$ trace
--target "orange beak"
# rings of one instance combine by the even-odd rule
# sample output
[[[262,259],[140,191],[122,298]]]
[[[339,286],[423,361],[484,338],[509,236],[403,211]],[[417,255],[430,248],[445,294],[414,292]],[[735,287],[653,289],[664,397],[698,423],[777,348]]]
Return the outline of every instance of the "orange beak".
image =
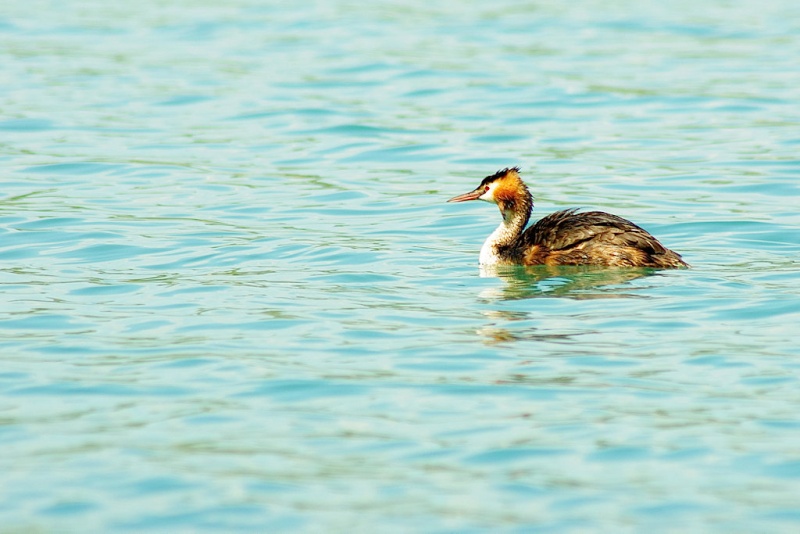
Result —
[[[483,190],[479,187],[471,192],[456,196],[448,200],[447,202],[463,202],[467,201],[478,200],[481,195],[483,194]]]

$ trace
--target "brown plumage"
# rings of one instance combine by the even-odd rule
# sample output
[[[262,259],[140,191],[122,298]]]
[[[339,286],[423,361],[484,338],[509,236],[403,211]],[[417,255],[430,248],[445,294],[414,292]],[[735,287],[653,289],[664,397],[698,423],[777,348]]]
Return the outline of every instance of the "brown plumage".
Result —
[[[621,217],[600,211],[579,212],[575,209],[562,210],[544,217],[525,230],[533,205],[532,196],[520,176],[518,167],[504,169],[485,178],[476,190],[452,198],[447,202],[461,202],[471,200],[482,200],[497,204],[503,217],[503,222],[487,239],[480,252],[480,264],[561,265],[597,265],[621,267],[642,267],[671,268],[688,267],[679,254],[668,249],[644,229]]]

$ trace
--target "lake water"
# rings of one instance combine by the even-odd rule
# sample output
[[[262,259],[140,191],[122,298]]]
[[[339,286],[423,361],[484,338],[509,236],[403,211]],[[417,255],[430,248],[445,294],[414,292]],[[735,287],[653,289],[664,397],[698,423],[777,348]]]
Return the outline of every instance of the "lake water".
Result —
[[[6,2],[0,12],[0,447],[0,532],[280,531],[337,532],[797,532],[800,528],[800,91],[800,3],[794,2],[514,2],[325,2],[296,5],[238,0],[226,2]],[[446,199],[472,189],[485,175],[519,164],[536,198],[536,216],[571,206],[606,210],[636,221],[694,265],[691,270],[511,269],[482,273],[476,264],[479,246],[500,220],[496,208],[483,203],[445,204]]]

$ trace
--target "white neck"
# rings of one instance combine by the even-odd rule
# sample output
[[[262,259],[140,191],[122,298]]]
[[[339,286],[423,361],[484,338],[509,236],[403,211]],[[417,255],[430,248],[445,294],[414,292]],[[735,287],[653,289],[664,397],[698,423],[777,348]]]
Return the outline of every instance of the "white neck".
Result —
[[[483,245],[480,252],[479,261],[481,265],[494,265],[513,261],[508,254],[509,251],[502,255],[499,253],[501,248],[509,247],[523,231],[528,218],[526,213],[515,212],[503,212],[503,222],[488,236]]]

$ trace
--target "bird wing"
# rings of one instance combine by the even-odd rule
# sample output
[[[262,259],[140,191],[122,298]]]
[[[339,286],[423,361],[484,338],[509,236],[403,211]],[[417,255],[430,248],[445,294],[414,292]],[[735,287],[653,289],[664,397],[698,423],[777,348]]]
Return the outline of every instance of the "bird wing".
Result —
[[[645,230],[625,219],[612,214],[596,211],[579,213],[574,208],[556,212],[541,219],[525,231],[521,237],[525,246],[542,245],[553,251],[569,249],[588,241],[616,246],[631,247],[653,254],[664,254],[668,250]]]

